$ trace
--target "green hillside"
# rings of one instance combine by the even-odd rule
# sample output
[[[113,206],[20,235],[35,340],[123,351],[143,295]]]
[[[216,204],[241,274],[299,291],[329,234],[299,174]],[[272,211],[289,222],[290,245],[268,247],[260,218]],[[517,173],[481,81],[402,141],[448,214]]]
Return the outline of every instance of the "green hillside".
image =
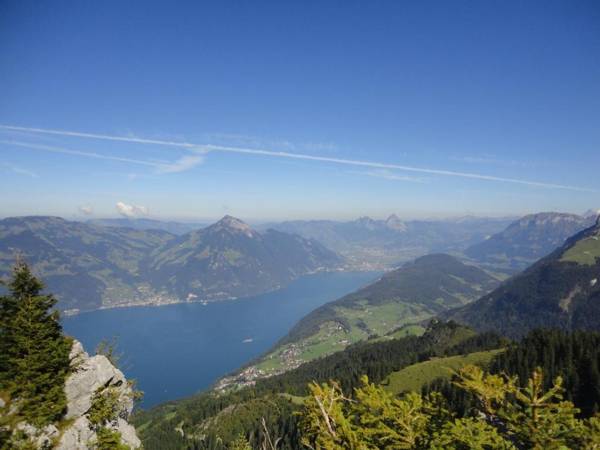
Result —
[[[274,349],[239,375],[221,380],[221,388],[248,382],[254,379],[275,374],[298,367],[302,363],[342,350],[353,343],[370,339],[386,339],[390,336],[420,335],[424,330],[419,324],[441,312],[474,301],[498,285],[498,279],[479,268],[465,264],[450,255],[435,254],[422,257],[382,276],[379,280],[334,302],[322,306],[306,316],[293,327],[288,335],[282,339]]]
[[[585,265],[594,265],[596,262],[596,258],[600,258],[600,236],[591,236],[586,238],[585,238],[580,241],[563,253],[561,261],[570,261]]]
[[[493,358],[504,350],[502,349],[496,349],[487,351],[475,352],[464,355],[436,358],[409,366],[401,370],[392,373],[381,383],[387,391],[397,394],[407,391],[420,391],[423,386],[439,378],[451,378],[454,373],[463,366],[470,364],[483,367],[487,367]]]

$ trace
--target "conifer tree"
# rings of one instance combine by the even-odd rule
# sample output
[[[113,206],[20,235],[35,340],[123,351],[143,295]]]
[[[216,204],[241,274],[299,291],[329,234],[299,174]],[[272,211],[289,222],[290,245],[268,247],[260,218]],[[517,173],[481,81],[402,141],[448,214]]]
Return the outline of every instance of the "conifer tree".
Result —
[[[12,337],[10,330],[11,321],[14,317],[15,313],[16,305],[15,299],[9,295],[0,296],[0,389],[6,389],[8,383],[11,378],[11,373],[10,356],[14,348]]]
[[[355,390],[354,398],[345,398],[337,383],[311,384],[311,395],[305,402],[300,425],[303,432],[302,444],[309,448],[332,450],[342,448],[353,450],[403,449],[434,450],[446,449],[467,450],[517,449],[558,450],[569,448],[600,449],[600,415],[584,420],[576,418],[579,411],[572,403],[562,399],[562,381],[558,376],[550,390],[543,390],[543,375],[540,369],[534,371],[525,387],[519,388],[516,377],[511,378],[486,373],[476,366],[466,366],[458,372],[457,385],[473,394],[478,400],[479,406],[471,417],[455,418],[444,408],[439,395],[422,396],[412,392],[398,398],[363,378],[363,386]]]
[[[14,266],[12,278],[8,284],[10,294],[2,299],[1,307],[2,347],[4,354],[2,379],[14,401],[18,404],[19,414],[28,422],[40,427],[61,418],[66,408],[66,399],[64,391],[64,382],[69,370],[69,355],[71,343],[62,333],[58,312],[53,309],[57,300],[51,295],[42,295],[43,284],[31,272],[26,263],[20,261]]]

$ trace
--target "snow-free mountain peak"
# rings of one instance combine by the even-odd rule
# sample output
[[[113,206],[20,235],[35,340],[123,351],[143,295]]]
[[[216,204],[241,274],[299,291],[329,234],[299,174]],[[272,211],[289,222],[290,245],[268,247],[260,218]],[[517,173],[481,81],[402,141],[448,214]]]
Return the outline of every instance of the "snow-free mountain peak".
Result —
[[[595,218],[600,216],[600,209],[590,209],[583,213],[583,217],[590,218],[588,217],[593,217]]]
[[[403,232],[407,230],[407,226],[406,225],[396,214],[392,214],[386,219],[385,223],[387,227],[396,231],[400,231]]]
[[[211,227],[217,230],[225,229],[230,231],[239,232],[243,233],[249,236],[251,236],[255,233],[249,225],[239,219],[229,215],[225,215],[225,216]]]

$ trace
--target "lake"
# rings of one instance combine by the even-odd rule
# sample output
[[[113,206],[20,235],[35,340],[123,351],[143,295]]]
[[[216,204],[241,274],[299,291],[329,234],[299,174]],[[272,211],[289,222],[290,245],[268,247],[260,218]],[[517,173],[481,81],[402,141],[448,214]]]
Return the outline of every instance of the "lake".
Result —
[[[140,405],[146,408],[162,402],[187,396],[209,387],[219,378],[234,370],[270,349],[296,322],[313,309],[347,294],[376,279],[381,274],[374,272],[334,272],[304,276],[281,290],[243,299],[205,304],[197,303],[179,304],[156,307],[133,307],[96,311],[65,318],[63,322],[64,331],[82,342],[87,352],[91,354],[101,340],[116,338],[118,351],[122,356],[118,363],[128,378],[136,379],[145,397]]]

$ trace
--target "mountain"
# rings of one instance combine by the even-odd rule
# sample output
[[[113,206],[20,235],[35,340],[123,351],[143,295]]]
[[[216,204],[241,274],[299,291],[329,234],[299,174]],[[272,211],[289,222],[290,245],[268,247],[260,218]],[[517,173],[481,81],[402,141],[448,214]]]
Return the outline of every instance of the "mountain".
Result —
[[[596,218],[599,216],[600,216],[600,209],[590,209],[588,210],[582,214],[583,217],[590,218],[590,217],[595,219]]]
[[[230,216],[226,216],[217,223],[204,229],[192,232],[168,242],[152,254],[147,268],[150,279],[156,287],[166,287],[169,291],[182,298],[198,298],[204,300],[215,300],[252,295],[278,288],[304,274],[341,267],[342,259],[336,254],[315,241],[269,229],[261,233],[257,232],[240,220]]]
[[[531,329],[538,327],[550,327],[568,330],[577,329],[600,330],[600,217],[595,224],[571,237],[561,247],[520,274],[508,280],[495,290],[472,304],[444,316],[470,325],[480,330],[495,330],[511,337],[521,336]]]
[[[77,222],[67,221],[59,217],[31,216],[0,219],[0,275],[8,275],[17,255],[22,256],[32,267],[35,274],[43,278],[49,290],[58,296],[61,310],[90,310],[145,301],[156,294],[145,280],[142,270],[143,262],[153,249],[174,238],[170,233],[157,230],[143,231],[126,228],[103,227]]]
[[[465,251],[466,255],[477,261],[495,265],[508,267],[518,270],[523,269],[533,262],[548,254],[558,247],[562,245],[567,238],[593,224],[596,216],[585,217],[571,214],[548,212],[529,215],[523,217],[512,223],[504,230],[490,237],[486,240],[470,247]]]
[[[466,217],[454,219],[434,220],[418,220],[404,221],[394,214],[383,220],[373,219],[369,217],[364,217],[348,222],[323,220],[293,221],[264,225],[284,232],[298,234],[306,238],[315,239],[344,256],[353,267],[362,269],[385,270],[429,253],[444,252],[460,253],[468,247],[483,240],[488,236],[504,229],[514,219],[500,218],[486,218]]]
[[[498,280],[479,268],[465,264],[450,255],[435,254],[422,257],[382,276],[379,280],[357,291],[314,310],[295,325],[288,334],[269,352],[244,372],[253,378],[258,372],[265,376],[286,371],[308,361],[340,350],[357,341],[371,339],[377,336],[382,339],[410,334],[418,334],[423,331],[419,323],[445,310],[476,300],[499,284]],[[239,375],[221,381],[221,387],[241,382]]]
[[[215,225],[179,236],[160,230],[139,230],[131,228],[111,227],[69,221],[56,217],[35,216],[0,219],[0,276],[8,276],[18,254],[32,266],[34,272],[45,280],[49,290],[58,297],[60,309],[69,313],[121,306],[156,305],[194,300],[214,300],[252,295],[275,289],[302,275],[312,272],[337,268],[343,263],[341,258],[315,241],[272,230],[258,233],[239,220],[227,216]]]
[[[200,223],[188,223],[169,221],[163,221],[151,219],[137,218],[106,218],[104,219],[92,219],[86,222],[90,224],[109,227],[130,228],[138,230],[163,230],[175,235],[182,235],[192,231],[206,227],[208,224]]]

